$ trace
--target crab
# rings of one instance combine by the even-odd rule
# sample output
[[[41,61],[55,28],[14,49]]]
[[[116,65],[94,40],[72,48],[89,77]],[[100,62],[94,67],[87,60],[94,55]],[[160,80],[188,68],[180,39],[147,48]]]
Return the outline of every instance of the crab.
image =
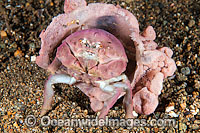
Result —
[[[36,59],[36,63],[41,67],[49,71],[51,74],[45,84],[44,95],[44,103],[42,107],[41,116],[46,114],[50,110],[53,101],[54,91],[51,85],[58,83],[64,83],[75,86],[80,89],[83,93],[89,97],[91,104],[90,104],[93,111],[100,112],[99,118],[105,118],[111,108],[119,98],[124,97],[123,102],[126,112],[126,118],[133,118],[133,109],[138,113],[148,115],[154,112],[158,104],[158,97],[161,93],[163,80],[168,76],[172,76],[176,69],[175,61],[171,58],[173,53],[171,49],[166,47],[160,48],[154,41],[156,37],[156,34],[152,26],[147,27],[141,35],[138,22],[133,14],[117,5],[98,3],[87,4],[85,0],[65,0],[64,11],[66,13],[56,16],[46,30],[43,30],[40,35],[42,44],[41,45],[40,55]],[[49,60],[53,57],[53,61]]]

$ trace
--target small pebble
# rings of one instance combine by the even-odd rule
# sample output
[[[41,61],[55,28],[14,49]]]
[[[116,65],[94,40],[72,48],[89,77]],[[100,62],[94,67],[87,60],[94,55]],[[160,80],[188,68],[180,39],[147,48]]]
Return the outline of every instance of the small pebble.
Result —
[[[134,117],[137,117],[138,115],[134,110],[132,113]]]
[[[176,64],[177,66],[181,66],[181,62],[179,61],[177,61]]]
[[[186,90],[186,92],[191,94],[193,92],[193,88],[191,87],[187,87]]]
[[[185,103],[181,103],[180,105],[183,110],[186,108],[186,103],[184,102]]]
[[[199,125],[197,124],[191,124],[189,127],[194,130],[195,130],[199,129]]]
[[[35,51],[36,47],[34,43],[30,43],[29,46],[29,50],[31,51]]]
[[[199,58],[198,56],[197,61],[200,65],[200,57]]]
[[[189,27],[193,27],[191,26],[195,25],[195,21],[194,20],[190,20],[188,24]]]
[[[5,120],[8,119],[8,115],[5,115],[1,117]]]
[[[87,115],[88,114],[88,110],[84,110],[84,115]]]
[[[200,124],[200,120],[195,120],[194,123],[196,124]]]
[[[7,46],[3,43],[1,43],[0,46],[0,48],[5,48]]]
[[[185,68],[181,68],[181,72],[185,75],[189,75],[190,73],[190,68],[188,67],[183,67]]]
[[[166,25],[168,22],[167,21],[163,21],[163,25]]]
[[[168,115],[172,117],[178,117],[179,115],[174,112],[175,111],[170,111]]]
[[[34,55],[35,56],[31,56],[31,62],[35,62],[36,60],[36,56]]]
[[[181,131],[185,132],[187,128],[187,125],[185,123],[181,123],[180,121],[179,126],[179,131]]]
[[[13,125],[14,126],[18,128],[18,125],[16,121]]]
[[[128,3],[132,2],[132,0],[124,0]]]
[[[200,87],[200,81],[196,81],[194,87],[195,85],[195,88],[199,89]]]
[[[20,119],[19,122],[21,125],[23,122],[23,120]]]
[[[1,31],[1,38],[3,38],[7,37],[7,33],[5,31]]]
[[[190,110],[193,115],[197,115],[199,111],[199,109],[197,108]]]
[[[30,3],[26,3],[26,7],[29,7],[30,5]]]
[[[12,112],[8,111],[7,114],[8,116],[12,115]]]
[[[50,2],[50,6],[53,6],[55,4],[52,2]]]
[[[157,132],[159,131],[159,128],[154,128],[154,131]]]
[[[165,112],[169,112],[173,110],[174,110],[174,105],[171,105],[167,107],[166,108]]]
[[[17,57],[22,57],[22,53],[23,54],[21,50],[19,49],[15,51],[14,56]]]

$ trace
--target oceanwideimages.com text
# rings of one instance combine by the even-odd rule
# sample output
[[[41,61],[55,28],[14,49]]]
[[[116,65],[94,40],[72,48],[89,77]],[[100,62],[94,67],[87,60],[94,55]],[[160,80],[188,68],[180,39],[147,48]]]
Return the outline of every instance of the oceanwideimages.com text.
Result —
[[[104,127],[102,126],[112,127],[144,127],[162,126],[174,126],[174,128],[176,124],[176,120],[174,119],[153,119],[149,120],[143,119],[111,119],[107,117],[104,119],[97,119],[99,118],[91,119],[50,119],[50,117],[48,116],[43,116],[40,120],[40,124],[43,126],[47,127],[48,126],[69,127],[93,127],[97,126]],[[30,115],[26,117],[25,122],[27,126],[31,127],[35,126],[37,120],[36,119],[33,115]]]

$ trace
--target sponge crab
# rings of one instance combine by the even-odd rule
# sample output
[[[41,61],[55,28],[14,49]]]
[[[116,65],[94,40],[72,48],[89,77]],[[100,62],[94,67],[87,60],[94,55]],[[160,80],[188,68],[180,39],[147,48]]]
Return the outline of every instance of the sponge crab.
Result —
[[[51,107],[53,100],[54,92],[51,84],[64,83],[76,86],[89,97],[91,104],[91,108],[96,112],[100,112],[100,118],[104,118],[112,107],[120,97],[125,96],[123,101],[126,112],[126,118],[132,118],[133,114],[132,113],[133,109],[138,113],[147,115],[154,112],[158,104],[158,96],[161,92],[163,80],[168,76],[172,76],[176,69],[175,61],[171,58],[173,53],[172,50],[166,47],[160,48],[157,45],[154,41],[156,34],[153,28],[149,26],[140,34],[138,21],[130,12],[120,7],[109,4],[97,3],[87,4],[85,0],[65,0],[64,11],[66,13],[56,16],[46,30],[43,30],[40,35],[42,44],[39,54],[36,59],[36,63],[41,67],[51,72],[51,74],[45,84],[44,97],[44,103],[42,107],[41,115],[44,115]],[[53,61],[49,60],[53,57]],[[55,55],[55,50],[57,50]]]

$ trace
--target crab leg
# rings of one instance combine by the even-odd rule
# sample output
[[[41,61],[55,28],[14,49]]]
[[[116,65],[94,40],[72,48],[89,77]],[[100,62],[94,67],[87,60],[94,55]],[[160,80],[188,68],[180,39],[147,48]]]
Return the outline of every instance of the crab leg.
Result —
[[[125,94],[123,102],[125,107],[126,112],[126,116],[124,117],[129,118],[133,118],[132,111],[133,111],[133,107],[132,94],[132,88],[129,81],[128,80],[124,83],[125,82],[118,82],[111,85],[107,85],[103,88],[101,88],[103,91],[114,92],[115,88],[122,88],[122,92],[126,92],[126,94]]]
[[[95,81],[95,83],[99,84],[99,87],[104,91],[109,92],[113,92],[115,87],[124,88],[124,92],[128,87],[124,81],[127,81],[127,79],[126,75],[122,74],[124,75],[121,75],[117,77],[112,78],[107,80],[101,81]]]
[[[55,74],[57,75],[53,75],[49,76],[49,77],[45,84],[44,97],[44,103],[42,107],[42,110],[40,114],[42,116],[46,114],[48,110],[52,109],[51,108],[52,103],[53,101],[54,91],[52,87],[53,84],[60,83],[65,83],[71,85],[75,83],[76,81],[77,80],[73,77],[71,77],[65,74]]]
[[[126,112],[125,118],[133,118],[133,113],[132,115],[133,110],[133,106],[132,95],[132,86],[131,88],[130,83],[128,80],[129,83],[127,83],[129,87],[129,89],[126,89],[126,93],[124,97],[123,102]]]
[[[108,112],[107,111],[114,105],[111,103],[115,101],[120,97],[124,95],[119,95],[118,96],[119,90],[120,89],[116,90],[117,88],[121,88],[121,90],[120,94],[123,92],[126,92],[123,102],[126,110],[126,118],[133,118],[132,112],[133,110],[132,93],[132,88],[128,79],[124,74],[117,77],[112,78],[104,81],[95,81],[103,91],[108,92],[112,92],[110,93],[117,91],[117,94],[112,94],[114,95],[110,100],[111,102],[107,105],[102,109],[100,117],[104,117]]]
[[[100,87],[103,91],[108,92],[113,92],[116,87],[124,88],[124,92],[127,88],[127,85],[126,84],[122,82],[117,82],[119,83],[110,84],[112,85],[107,85],[103,87]]]
[[[116,94],[108,100],[106,101],[109,101],[104,103],[104,107],[101,109],[99,117],[100,119],[103,118],[104,119],[107,114],[109,110],[116,102],[120,96],[123,91],[123,89],[121,88],[116,88]]]

